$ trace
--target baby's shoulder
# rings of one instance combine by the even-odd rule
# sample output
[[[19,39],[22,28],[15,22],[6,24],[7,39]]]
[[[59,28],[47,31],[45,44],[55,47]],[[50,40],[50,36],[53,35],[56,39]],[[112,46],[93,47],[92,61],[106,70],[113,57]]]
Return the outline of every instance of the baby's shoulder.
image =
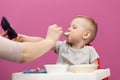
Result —
[[[57,41],[56,45],[59,46],[65,46],[70,45],[65,41]]]

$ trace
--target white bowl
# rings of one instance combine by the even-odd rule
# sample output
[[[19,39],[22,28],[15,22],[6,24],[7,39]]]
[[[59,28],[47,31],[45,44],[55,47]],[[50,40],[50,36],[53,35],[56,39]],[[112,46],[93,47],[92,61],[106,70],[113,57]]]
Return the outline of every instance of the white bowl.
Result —
[[[69,67],[69,71],[75,73],[83,73],[92,72],[96,70],[98,66],[97,64],[82,64],[78,65],[73,65]]]
[[[45,66],[44,64],[45,70],[46,68],[47,73],[66,73],[68,69],[68,65],[56,64],[46,64]]]

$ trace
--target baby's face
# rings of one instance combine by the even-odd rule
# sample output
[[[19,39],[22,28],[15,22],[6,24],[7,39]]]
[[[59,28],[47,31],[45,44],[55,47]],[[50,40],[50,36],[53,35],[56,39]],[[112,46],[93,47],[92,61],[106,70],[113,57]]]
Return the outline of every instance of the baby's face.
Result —
[[[70,43],[79,43],[82,39],[84,32],[89,28],[87,28],[89,25],[89,23],[86,19],[82,18],[76,18],[74,19],[73,19],[69,28],[68,29],[69,35],[67,37],[67,42]]]

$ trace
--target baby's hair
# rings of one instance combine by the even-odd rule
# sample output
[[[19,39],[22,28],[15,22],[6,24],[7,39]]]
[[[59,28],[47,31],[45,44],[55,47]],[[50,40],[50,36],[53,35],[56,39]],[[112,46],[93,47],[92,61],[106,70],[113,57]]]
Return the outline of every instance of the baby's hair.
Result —
[[[92,35],[90,39],[87,43],[88,44],[94,40],[96,36],[97,32],[98,29],[97,24],[94,19],[91,18],[87,16],[76,16],[75,18],[74,16],[74,20],[76,18],[83,18],[89,21],[92,25],[91,28],[92,26],[91,34],[92,32]]]

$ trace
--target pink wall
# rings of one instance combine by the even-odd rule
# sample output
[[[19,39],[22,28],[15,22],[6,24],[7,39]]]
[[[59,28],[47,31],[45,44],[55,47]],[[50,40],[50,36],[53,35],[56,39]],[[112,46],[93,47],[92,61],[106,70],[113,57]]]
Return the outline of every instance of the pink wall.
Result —
[[[101,63],[104,69],[105,68],[110,68],[111,70],[111,75],[110,79],[113,80],[120,80],[119,74],[116,74],[120,72],[119,67],[120,69],[120,63],[118,62],[120,59],[120,50],[119,46],[120,38],[119,36],[120,32],[120,8],[120,1],[118,0],[1,0],[0,3],[0,19],[3,15],[5,16],[9,19],[12,24],[17,32],[19,33],[36,36],[40,36],[44,37],[47,35],[45,35],[47,31],[48,25],[55,23],[59,24],[64,30],[65,31],[69,25],[73,17],[77,15],[85,15],[93,17],[98,23],[99,27],[98,36],[97,34],[96,40],[92,43],[96,48],[101,58]],[[43,65],[49,63],[55,63],[57,58],[57,54],[56,56],[53,51],[49,51],[49,52],[40,58],[32,62],[25,64],[21,64],[10,62],[4,60],[0,60],[0,80],[11,80],[11,73],[16,72],[22,71],[26,69],[29,69],[39,67],[43,68]],[[4,30],[0,29],[0,33]],[[64,39],[63,35],[60,39]]]

